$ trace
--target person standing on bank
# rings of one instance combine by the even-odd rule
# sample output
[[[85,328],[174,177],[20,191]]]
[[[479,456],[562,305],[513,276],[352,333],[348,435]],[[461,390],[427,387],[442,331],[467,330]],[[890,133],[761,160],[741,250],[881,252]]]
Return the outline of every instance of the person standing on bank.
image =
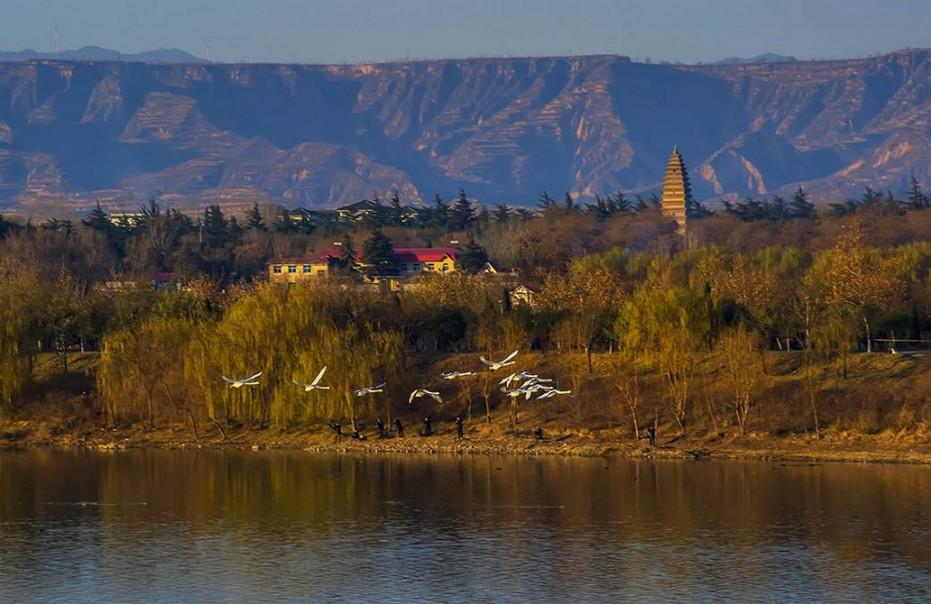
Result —
[[[386,433],[385,424],[381,417],[376,419],[377,435],[379,439],[383,439],[386,437]]]
[[[433,435],[432,428],[432,422],[429,416],[425,416],[423,420],[423,429],[420,435],[426,437]]]
[[[337,422],[332,422],[328,425],[333,431],[335,435],[335,443],[341,443],[342,433],[341,425]]]
[[[457,416],[455,419],[456,431],[458,440],[462,440],[464,438],[463,421],[462,416]]]
[[[399,438],[404,438],[404,429],[403,424],[399,417],[394,420],[395,430]]]

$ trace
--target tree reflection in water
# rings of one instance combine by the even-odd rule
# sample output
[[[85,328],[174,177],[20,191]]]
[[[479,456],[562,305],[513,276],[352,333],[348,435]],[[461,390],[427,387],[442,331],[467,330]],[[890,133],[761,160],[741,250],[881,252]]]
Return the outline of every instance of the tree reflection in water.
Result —
[[[557,458],[335,456],[293,452],[138,451],[118,453],[32,451],[0,453],[0,592],[7,601],[48,600],[308,600],[452,601],[545,599],[599,601],[617,598],[768,600],[915,601],[931,597],[931,468],[916,466],[731,462],[666,462]]]

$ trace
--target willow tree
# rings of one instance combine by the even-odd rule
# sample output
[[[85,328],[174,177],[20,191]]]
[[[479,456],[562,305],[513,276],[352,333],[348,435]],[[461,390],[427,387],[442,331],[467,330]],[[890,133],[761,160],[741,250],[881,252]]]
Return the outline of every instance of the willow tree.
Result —
[[[194,334],[187,352],[189,360],[186,369],[205,403],[210,419],[254,425],[274,424],[283,427],[315,419],[356,418],[359,414],[372,412],[374,400],[354,398],[352,390],[387,378],[400,368],[400,337],[396,331],[364,319],[379,314],[368,296],[319,284],[287,287],[270,284],[258,288],[233,304],[219,322]],[[306,393],[293,382],[308,382],[324,365],[328,368],[324,381],[331,389]],[[232,389],[220,379],[222,375],[243,377],[261,371],[262,375],[256,386]]]
[[[820,258],[821,276],[829,292],[828,302],[835,307],[837,315],[847,315],[863,324],[867,353],[872,352],[872,317],[878,308],[888,308],[901,301],[905,286],[901,268],[895,258],[884,255],[880,250],[864,246],[862,227],[859,221],[855,221],[845,227],[832,250]]]
[[[0,263],[0,410],[9,409],[17,396],[30,377],[36,337],[36,312],[39,305],[39,284],[37,276],[32,273],[22,271],[6,263]]]
[[[97,375],[97,384],[103,399],[106,419],[111,424],[119,420],[133,420],[144,418],[150,427],[154,427],[158,416],[181,422],[190,419],[196,434],[197,428],[191,408],[183,369],[184,355],[178,353],[187,345],[193,325],[189,320],[153,316],[136,327],[121,329],[109,334],[104,338]]]
[[[732,395],[732,406],[742,436],[746,434],[754,396],[762,373],[761,368],[753,359],[758,353],[758,340],[741,325],[724,333],[719,339],[717,345],[717,353],[724,369],[725,376]]]

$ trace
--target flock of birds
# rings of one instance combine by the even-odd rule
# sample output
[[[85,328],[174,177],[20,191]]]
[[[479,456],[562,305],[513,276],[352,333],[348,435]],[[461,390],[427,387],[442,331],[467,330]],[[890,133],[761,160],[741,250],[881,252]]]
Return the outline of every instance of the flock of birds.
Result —
[[[552,385],[554,380],[550,378],[543,378],[536,374],[521,371],[512,373],[501,380],[498,385],[505,396],[516,399],[522,397],[527,401],[536,395],[536,400],[543,400],[565,395],[572,395],[571,390],[561,390]],[[321,382],[327,370],[325,365],[310,383],[292,380],[294,384],[302,389],[305,393],[317,390],[329,390],[331,386],[323,385]],[[515,350],[501,361],[491,361],[480,355],[479,359],[490,371],[494,372],[515,364],[518,351]],[[263,372],[259,372],[249,377],[241,379],[233,379],[226,376],[221,376],[231,389],[258,385]],[[417,388],[411,392],[408,398],[409,405],[413,405],[415,400],[428,396],[441,405],[444,401],[439,391],[422,388]],[[384,392],[387,384],[382,383],[378,385],[357,388],[352,390],[354,397],[360,397]],[[441,374],[440,378],[446,382],[477,375],[478,371],[449,371]]]

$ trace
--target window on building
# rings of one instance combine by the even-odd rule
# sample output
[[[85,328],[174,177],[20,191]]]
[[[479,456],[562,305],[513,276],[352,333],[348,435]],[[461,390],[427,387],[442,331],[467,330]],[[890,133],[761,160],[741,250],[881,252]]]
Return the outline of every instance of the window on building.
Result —
[[[288,272],[291,273],[296,273],[297,271],[297,266],[295,265],[288,265]]]
[[[426,266],[426,270],[429,271],[433,271],[435,267],[434,263],[427,263]]]
[[[282,271],[282,266],[277,264],[275,265],[273,265],[272,270],[273,268],[273,273],[281,273]]]
[[[418,271],[422,270],[421,267],[422,266],[418,263],[414,263],[413,266],[412,270],[414,271]]]
[[[449,266],[447,263],[443,263],[442,266],[442,272],[448,272],[449,268]]]
[[[310,265],[303,265],[303,273],[311,273],[312,271],[312,269]]]

